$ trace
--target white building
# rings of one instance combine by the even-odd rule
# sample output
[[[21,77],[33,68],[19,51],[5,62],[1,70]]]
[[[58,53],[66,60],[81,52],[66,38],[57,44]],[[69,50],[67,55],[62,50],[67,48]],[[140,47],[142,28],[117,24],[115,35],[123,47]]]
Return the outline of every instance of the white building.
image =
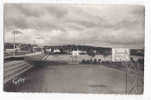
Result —
[[[116,62],[127,61],[125,62],[130,61],[130,50],[127,48],[112,48],[112,61],[114,62]]]
[[[47,51],[45,52],[47,52],[51,53],[52,51],[52,49],[50,48],[45,50]]]
[[[73,50],[72,52],[72,56],[78,56],[80,53],[80,51],[78,50]]]
[[[55,53],[59,53],[62,52],[58,49],[54,49],[53,53],[54,52]]]

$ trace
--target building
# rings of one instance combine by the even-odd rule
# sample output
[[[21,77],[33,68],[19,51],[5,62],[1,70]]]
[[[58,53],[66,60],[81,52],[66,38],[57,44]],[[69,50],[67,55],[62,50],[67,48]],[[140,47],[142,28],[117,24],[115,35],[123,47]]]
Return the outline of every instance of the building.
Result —
[[[80,55],[80,51],[78,50],[73,50],[72,52],[72,56],[76,56]]]
[[[45,49],[47,53],[51,53],[52,51],[52,49],[51,48],[47,49],[48,48]]]
[[[55,49],[54,48],[53,53],[60,53],[61,52],[60,49]]]
[[[117,62],[126,61],[126,62],[130,61],[130,50],[127,48],[112,48],[112,60],[113,62]]]

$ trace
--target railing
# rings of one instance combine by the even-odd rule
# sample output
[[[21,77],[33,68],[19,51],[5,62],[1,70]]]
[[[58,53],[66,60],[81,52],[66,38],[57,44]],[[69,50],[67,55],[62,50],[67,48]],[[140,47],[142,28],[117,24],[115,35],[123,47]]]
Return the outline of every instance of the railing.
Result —
[[[33,65],[31,65],[24,61],[14,61],[6,63],[4,65],[4,84],[5,84],[12,79],[23,73],[33,67],[31,66]],[[10,63],[12,64],[9,64]]]
[[[27,62],[23,60],[16,60],[12,61],[4,63],[4,84],[5,84],[9,81],[13,79],[23,73],[32,68],[33,66]],[[40,52],[37,52],[33,53],[22,55],[10,56],[15,58],[22,57],[24,58],[25,57],[31,57],[36,55],[40,55],[42,53]]]

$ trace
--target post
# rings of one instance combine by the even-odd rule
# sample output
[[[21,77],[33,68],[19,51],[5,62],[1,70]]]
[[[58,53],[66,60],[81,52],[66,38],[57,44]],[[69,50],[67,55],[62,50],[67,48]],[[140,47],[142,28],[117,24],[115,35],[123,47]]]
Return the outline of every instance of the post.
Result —
[[[127,82],[128,78],[128,72],[129,68],[128,70],[129,66],[130,65],[126,64],[126,74],[125,79],[126,77],[125,82],[126,82],[125,85],[126,83],[125,88],[125,94],[128,94],[128,86]]]
[[[125,90],[125,94],[127,94],[127,70],[126,72],[126,83]]]
[[[138,73],[137,75],[138,71],[138,63],[136,61],[136,73],[135,71],[136,77],[136,94],[138,94]]]

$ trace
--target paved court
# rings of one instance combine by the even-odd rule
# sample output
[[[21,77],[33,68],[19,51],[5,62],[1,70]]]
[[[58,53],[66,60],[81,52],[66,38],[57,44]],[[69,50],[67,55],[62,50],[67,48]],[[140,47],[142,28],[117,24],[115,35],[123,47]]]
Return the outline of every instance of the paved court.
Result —
[[[47,64],[46,61],[44,65],[40,60],[41,66],[38,66],[38,64],[31,69],[26,72],[22,75],[19,77],[25,79],[25,82],[18,86],[12,88],[12,90],[7,90],[9,91],[28,92],[56,92],[75,93],[113,93],[124,94],[126,90],[126,73],[123,71],[117,69],[111,68],[108,66],[103,65],[99,64],[100,65],[95,65],[87,64],[89,65],[79,64],[65,64],[59,65]],[[127,90],[132,92],[130,94],[136,93],[136,85],[134,81],[136,80],[136,76],[134,75],[129,74],[127,78]],[[142,80],[138,80],[140,92],[141,94],[143,85]],[[33,59],[45,58],[45,55],[41,55],[39,56],[35,56],[35,58]],[[50,60],[52,56],[46,56],[46,60]],[[15,63],[16,65],[16,62],[12,62]]]
[[[73,93],[71,92],[78,93],[76,92],[89,93],[124,93],[125,91],[125,73],[124,73],[121,71],[114,69],[105,67],[101,65],[77,65],[52,65],[51,66],[47,66],[42,68],[38,68],[32,71],[33,72],[28,72],[25,74],[25,78],[29,81],[26,84],[22,85],[18,91],[27,92],[68,92]]]

